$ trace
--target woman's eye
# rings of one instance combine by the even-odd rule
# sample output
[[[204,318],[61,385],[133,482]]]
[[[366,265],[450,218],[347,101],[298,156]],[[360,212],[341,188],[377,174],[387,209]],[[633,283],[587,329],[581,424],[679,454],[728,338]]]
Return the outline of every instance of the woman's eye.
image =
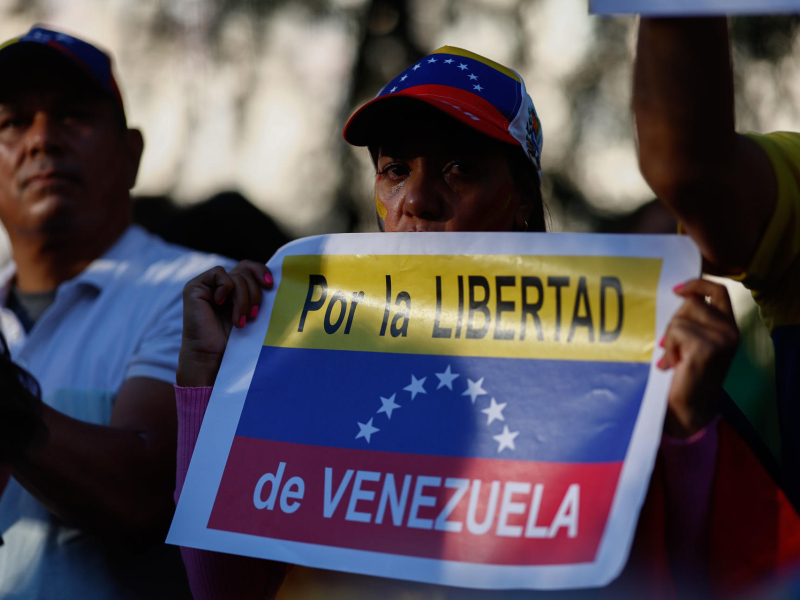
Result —
[[[449,171],[457,175],[471,176],[478,174],[478,168],[474,163],[465,161],[455,161],[449,165]]]
[[[395,179],[403,177],[407,175],[410,171],[406,165],[399,163],[391,163],[382,169],[384,170],[379,171],[377,175],[382,175],[387,177],[391,179]]]

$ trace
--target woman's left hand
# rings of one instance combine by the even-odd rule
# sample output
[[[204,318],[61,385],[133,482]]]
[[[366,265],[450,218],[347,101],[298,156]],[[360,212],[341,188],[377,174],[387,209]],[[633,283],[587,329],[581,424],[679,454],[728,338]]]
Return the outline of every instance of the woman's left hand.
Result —
[[[722,385],[738,346],[739,334],[727,289],[722,285],[701,279],[695,279],[675,288],[675,293],[686,299],[671,321],[661,344],[666,350],[658,365],[662,370],[675,369],[674,376],[668,399],[668,410],[665,422],[665,432],[673,437],[684,438],[689,437],[707,425],[717,412],[718,391]]]

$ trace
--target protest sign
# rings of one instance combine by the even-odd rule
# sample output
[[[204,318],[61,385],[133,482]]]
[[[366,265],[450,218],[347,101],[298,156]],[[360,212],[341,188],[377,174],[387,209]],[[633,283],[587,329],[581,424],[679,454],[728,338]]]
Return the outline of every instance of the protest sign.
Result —
[[[617,14],[636,13],[652,16],[724,15],[729,14],[760,14],[800,12],[800,0],[590,0],[590,12],[597,14]]]
[[[233,331],[202,427],[168,539],[170,543],[344,571],[464,587],[549,589],[605,585],[620,572],[628,553],[661,436],[670,375],[654,368],[655,344],[680,302],[671,287],[700,274],[700,256],[691,239],[677,236],[625,236],[501,233],[355,234],[309,238],[285,246],[269,263],[276,281],[254,323]]]

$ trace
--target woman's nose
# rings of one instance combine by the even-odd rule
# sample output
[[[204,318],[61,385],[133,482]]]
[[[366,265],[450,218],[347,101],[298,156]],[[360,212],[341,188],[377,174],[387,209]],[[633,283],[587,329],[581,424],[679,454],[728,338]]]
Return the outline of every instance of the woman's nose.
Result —
[[[437,220],[441,214],[443,201],[435,174],[424,168],[412,171],[405,186],[405,195],[403,207],[403,211],[407,216],[422,220]]]

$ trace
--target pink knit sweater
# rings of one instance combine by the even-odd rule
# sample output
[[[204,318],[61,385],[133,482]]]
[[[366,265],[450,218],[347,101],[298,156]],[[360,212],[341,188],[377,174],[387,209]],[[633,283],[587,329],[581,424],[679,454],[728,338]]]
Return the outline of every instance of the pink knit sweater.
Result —
[[[181,553],[186,568],[191,590],[195,600],[258,600],[274,598],[286,573],[285,565],[271,561],[190,548],[181,547]],[[178,415],[178,443],[176,489],[174,496],[176,504],[180,496],[205,412],[211,395],[212,387],[190,388],[175,386]]]
[[[667,479],[667,513],[670,535],[671,556],[679,557],[681,566],[701,574],[707,572],[707,532],[712,488],[717,449],[717,419],[687,440],[680,440],[664,435],[660,447]],[[271,561],[182,547],[181,550],[192,592],[196,600],[217,599],[271,599],[276,595],[286,571],[285,567]],[[213,387],[187,388],[175,386],[179,422],[178,437],[177,474],[175,501],[179,498],[203,418]]]

